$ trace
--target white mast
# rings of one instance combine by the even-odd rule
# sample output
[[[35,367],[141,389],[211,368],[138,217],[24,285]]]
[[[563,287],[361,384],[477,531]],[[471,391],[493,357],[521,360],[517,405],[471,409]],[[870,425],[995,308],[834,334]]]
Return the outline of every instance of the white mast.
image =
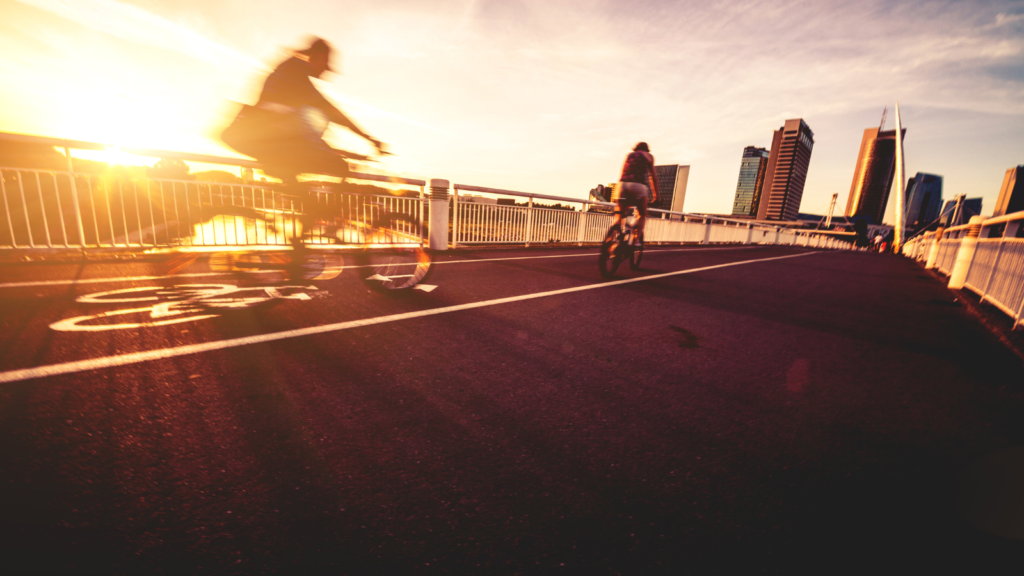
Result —
[[[895,252],[898,253],[903,242],[904,192],[904,175],[905,169],[902,130],[898,100],[895,107],[896,117],[896,153],[895,168],[896,172],[895,177],[896,181],[895,234],[893,247]]]
[[[831,201],[829,207],[825,225],[826,229],[830,228],[835,205],[837,201],[838,193],[833,193]]]

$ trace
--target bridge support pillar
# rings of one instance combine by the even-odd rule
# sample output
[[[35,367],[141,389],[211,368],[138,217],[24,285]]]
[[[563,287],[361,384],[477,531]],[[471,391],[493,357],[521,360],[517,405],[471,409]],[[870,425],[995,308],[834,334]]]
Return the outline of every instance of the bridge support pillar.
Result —
[[[981,216],[972,216],[969,222],[969,226],[967,236],[962,239],[950,277],[948,287],[952,289],[962,289],[966,281],[976,249],[979,235],[980,235],[982,218]]]
[[[448,249],[449,219],[448,209],[449,199],[449,181],[444,179],[430,179],[429,245],[429,249],[442,251]]]
[[[940,248],[939,244],[944,231],[944,227],[939,227],[933,234],[931,247],[926,260],[925,269],[931,269],[935,268]]]

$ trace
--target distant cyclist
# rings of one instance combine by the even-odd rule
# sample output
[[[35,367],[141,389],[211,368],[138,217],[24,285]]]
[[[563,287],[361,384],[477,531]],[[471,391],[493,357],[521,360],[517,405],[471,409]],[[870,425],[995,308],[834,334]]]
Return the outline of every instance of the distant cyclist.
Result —
[[[658,195],[657,180],[654,167],[654,159],[646,142],[639,142],[626,158],[624,162],[620,178],[612,193],[611,201],[617,203],[612,226],[618,226],[624,214],[630,207],[635,206],[639,215],[635,227],[639,239],[643,239],[643,233],[646,222],[648,203],[657,201]]]
[[[329,122],[341,125],[367,140],[383,153],[382,143],[366,133],[321,94],[309,78],[317,78],[330,69],[332,50],[326,40],[315,38],[306,49],[298,51],[275,68],[265,81],[259,100],[255,106],[246,106],[232,125],[222,135],[225,142],[235,149],[260,161],[265,173],[289,183],[294,183],[298,174],[305,173],[333,176],[344,178],[349,172],[348,164],[342,155],[323,140],[322,135]]]

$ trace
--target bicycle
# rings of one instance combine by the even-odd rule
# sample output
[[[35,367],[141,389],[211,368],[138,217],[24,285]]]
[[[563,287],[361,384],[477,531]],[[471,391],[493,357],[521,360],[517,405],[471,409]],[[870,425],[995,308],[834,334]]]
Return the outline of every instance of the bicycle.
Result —
[[[319,237],[319,242],[363,247],[355,253],[355,267],[363,272],[363,280],[376,289],[387,290],[402,290],[416,287],[429,273],[431,265],[430,257],[422,246],[422,218],[391,212],[380,200],[358,201],[359,217],[345,214],[344,207],[330,208],[329,197],[317,196],[331,191],[312,190],[305,184],[292,180],[278,196],[288,205],[264,207],[261,215],[268,230],[276,230],[278,215],[292,213],[291,252],[277,254],[229,252],[217,255],[210,263],[215,268],[239,273],[281,271],[291,280],[324,279],[335,277],[341,268],[329,266],[329,258],[310,250],[305,241]],[[260,125],[243,122],[242,114],[221,136],[227,144],[245,154],[260,156],[259,149],[249,147],[260,140]],[[298,109],[290,119],[311,141],[323,137],[331,122],[322,110],[308,106]],[[370,157],[332,148],[333,153],[349,161],[368,161]],[[261,212],[252,208],[231,208],[223,212],[228,215],[250,217]],[[295,234],[294,206],[297,200],[300,206],[301,234]],[[415,236],[410,231],[414,225],[420,226]],[[379,154],[388,154],[377,142]],[[281,173],[291,173],[292,169],[283,169]]]
[[[261,221],[268,232],[283,232],[289,239],[290,249],[285,251],[261,251],[245,250],[213,253],[209,262],[211,269],[239,274],[275,272],[283,273],[287,281],[324,280],[336,277],[344,267],[340,254],[326,254],[309,248],[307,241],[317,244],[333,244],[357,248],[351,251],[355,263],[352,267],[362,272],[363,280],[372,288],[387,291],[415,288],[427,277],[431,268],[431,258],[422,245],[409,246],[416,243],[423,244],[420,216],[392,212],[386,205],[386,201],[370,196],[357,196],[356,214],[348,213],[338,200],[332,209],[330,199],[335,190],[312,189],[312,184],[297,182],[285,186],[261,207],[214,206],[213,199],[199,207],[209,215],[241,217]],[[172,276],[199,257],[194,253],[171,258],[164,266],[163,275]],[[370,160],[366,156],[337,151],[343,158],[361,161]],[[423,286],[424,292],[433,289]]]
[[[431,269],[431,258],[422,246],[408,246],[419,239],[420,233],[412,234],[410,229],[420,223],[414,216],[391,212],[382,202],[371,197],[361,197],[359,208],[363,214],[363,218],[351,218],[318,204],[316,208],[303,206],[302,233],[291,238],[291,250],[284,252],[271,252],[237,251],[216,253],[210,258],[211,269],[241,273],[283,272],[290,281],[325,280],[336,277],[344,267],[340,254],[323,254],[312,248],[305,242],[320,239],[316,244],[330,244],[357,247],[351,254],[354,261],[352,268],[359,270],[363,279],[370,287],[385,291],[415,288],[426,278]]]
[[[621,218],[619,223],[610,227],[601,246],[598,263],[601,275],[605,278],[610,278],[614,277],[621,263],[629,259],[631,270],[638,270],[642,261],[644,249],[643,237],[635,228],[638,215],[635,208],[631,208],[630,216]]]

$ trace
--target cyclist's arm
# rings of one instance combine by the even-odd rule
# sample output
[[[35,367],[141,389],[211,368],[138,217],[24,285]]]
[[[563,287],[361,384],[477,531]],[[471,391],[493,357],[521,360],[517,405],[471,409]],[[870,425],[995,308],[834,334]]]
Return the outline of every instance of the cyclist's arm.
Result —
[[[331,122],[347,128],[356,134],[372,143],[379,151],[381,143],[365,132],[346,116],[338,109],[332,105],[325,99],[323,99],[325,106],[324,110]]]

